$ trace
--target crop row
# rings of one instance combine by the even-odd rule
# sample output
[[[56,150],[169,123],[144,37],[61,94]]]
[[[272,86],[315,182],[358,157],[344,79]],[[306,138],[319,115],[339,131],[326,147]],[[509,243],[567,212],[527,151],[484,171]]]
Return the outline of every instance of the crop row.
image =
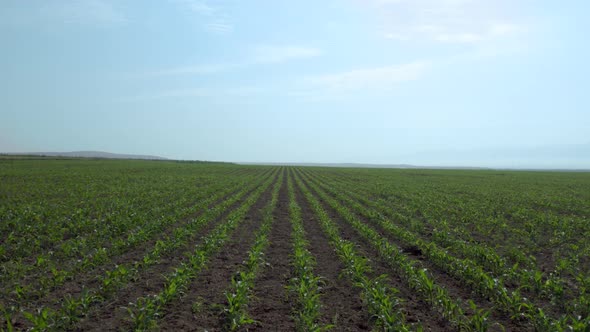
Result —
[[[187,289],[189,282],[195,278],[201,270],[206,268],[208,262],[212,255],[221,249],[236,228],[243,220],[250,209],[268,187],[274,179],[269,179],[262,185],[257,188],[237,209],[233,211],[198,244],[188,258],[186,262],[181,263],[179,267],[174,269],[174,272],[167,276],[165,285],[161,292],[155,295],[146,297],[142,297],[130,305],[128,311],[135,330],[145,330],[155,328],[162,309],[166,304],[180,295]]]
[[[301,215],[301,209],[296,200],[292,177],[289,175],[287,184],[288,188],[289,204],[289,215],[292,226],[293,256],[292,258],[293,276],[290,280],[289,288],[290,292],[296,296],[296,304],[294,307],[294,315],[297,328],[301,331],[318,332],[331,328],[331,325],[322,326],[319,322],[321,309],[320,290],[322,279],[320,276],[315,275],[313,270],[316,264],[314,256],[309,252]]]
[[[538,330],[564,330],[569,329],[584,330],[588,323],[587,316],[575,315],[565,315],[557,319],[552,319],[546,315],[543,309],[532,304],[517,291],[510,292],[504,287],[502,278],[491,276],[478,265],[469,259],[458,259],[449,254],[446,248],[441,250],[435,243],[422,240],[414,233],[396,225],[377,211],[370,209],[358,203],[358,195],[353,198],[343,195],[352,191],[332,188],[326,183],[322,183],[322,187],[327,190],[339,200],[348,204],[360,215],[376,223],[384,230],[405,244],[417,248],[437,267],[456,278],[496,303],[502,311],[509,313],[513,319],[519,321],[524,319],[532,322]],[[513,275],[521,273],[520,280],[524,279],[528,276],[520,270],[513,268],[504,275]],[[326,201],[331,201],[334,208],[339,209],[337,201],[326,197]],[[350,211],[342,209],[344,215],[352,215]],[[550,287],[550,281],[544,283],[545,287]]]
[[[377,326],[381,329],[388,331],[407,331],[411,330],[410,326],[405,322],[404,316],[399,307],[400,301],[396,296],[397,290],[387,285],[386,276],[379,276],[375,278],[371,278],[367,275],[372,271],[367,259],[358,253],[353,242],[341,238],[339,228],[330,218],[319,202],[297,176],[296,179],[297,184],[318,218],[323,230],[340,259],[345,266],[345,273],[355,286],[361,289],[362,297],[369,313]]]
[[[234,274],[231,280],[231,288],[225,292],[225,297],[228,303],[224,311],[228,329],[234,331],[247,324],[256,323],[248,314],[247,308],[251,297],[251,293],[254,287],[255,279],[257,275],[264,266],[264,250],[268,247],[269,243],[268,236],[274,221],[273,212],[276,208],[280,186],[283,184],[284,171],[282,173],[272,189],[271,199],[263,209],[262,214],[262,218],[263,222],[259,230],[257,231],[255,241],[252,247],[248,252],[247,258],[243,264],[241,269]]]
[[[87,272],[109,263],[112,258],[122,255],[134,248],[140,246],[148,240],[160,234],[167,229],[174,228],[175,233],[185,231],[182,224],[178,228],[178,220],[205,210],[213,203],[227,195],[237,187],[243,186],[252,179],[246,178],[242,181],[234,184],[222,182],[225,187],[217,185],[204,188],[197,198],[199,203],[185,208],[178,208],[174,213],[157,218],[149,219],[140,227],[136,227],[122,237],[113,239],[109,248],[103,247],[95,249],[88,254],[70,264],[64,264],[54,260],[49,256],[39,256],[35,265],[35,274],[28,276],[29,282],[24,283],[15,276],[5,279],[14,280],[12,288],[15,295],[15,302],[22,306],[26,303],[27,299],[40,298],[68,281],[74,279],[76,275]],[[160,247],[164,239],[156,240],[156,246]],[[151,257],[145,257],[144,261],[150,261]],[[152,255],[157,255],[158,249]],[[121,219],[121,223],[127,222]],[[90,242],[85,245],[91,246]]]
[[[173,212],[184,206],[190,205],[203,189],[212,184],[223,175],[208,170],[199,176],[191,176],[189,180],[179,176],[173,177],[158,173],[148,177],[139,176],[129,172],[124,173],[111,169],[105,172],[90,169],[81,174],[68,170],[40,175],[15,184],[13,189],[10,183],[4,183],[0,194],[7,190],[10,194],[5,201],[0,202],[0,217],[3,221],[1,234],[0,262],[20,261],[21,263],[34,262],[39,254],[50,252],[52,260],[69,258],[71,253],[82,257],[87,244],[102,247],[117,235],[127,233],[144,221]]]
[[[481,246],[476,243],[467,242],[456,239],[448,235],[443,237],[439,234],[446,234],[441,230],[432,237],[432,242],[423,239],[415,232],[402,227],[400,223],[386,218],[384,214],[393,214],[398,217],[393,220],[398,221],[405,217],[389,210],[382,204],[373,202],[358,194],[358,186],[344,186],[338,187],[329,185],[330,181],[319,181],[320,185],[337,197],[340,201],[345,202],[359,214],[376,223],[383,229],[394,236],[406,245],[417,247],[437,266],[457,279],[463,281],[477,292],[493,301],[505,312],[511,315],[512,319],[519,321],[524,320],[529,320],[541,329],[558,329],[570,326],[586,326],[590,307],[588,294],[582,292],[576,299],[571,301],[569,313],[555,319],[549,318],[542,308],[536,305],[522,295],[522,291],[535,290],[535,294],[544,294],[552,300],[551,304],[563,303],[564,288],[567,281],[555,274],[551,274],[550,278],[544,279],[541,271],[528,269],[519,269],[517,265],[509,267],[504,264],[505,260],[499,256],[490,248]],[[474,260],[457,258],[450,254],[454,250],[464,256],[478,258]],[[505,285],[518,284],[518,289],[509,291]],[[495,274],[484,267],[494,266]],[[543,299],[538,295],[535,302],[540,303]]]
[[[31,313],[24,312],[34,326],[41,326],[49,321],[56,326],[67,327],[84,317],[92,306],[97,304],[112,296],[129,282],[138,278],[140,272],[157,263],[159,258],[187,245],[198,232],[203,227],[222,215],[248,192],[254,188],[259,188],[263,178],[244,187],[238,192],[227,198],[222,202],[213,207],[208,208],[204,213],[190,220],[182,227],[178,227],[169,235],[155,242],[153,246],[146,251],[142,259],[137,261],[114,266],[97,279],[101,280],[99,288],[93,289],[83,289],[79,296],[75,298],[69,296],[59,301],[60,307],[55,310],[45,307]],[[273,177],[272,173],[268,178],[264,183],[270,183]]]
[[[398,247],[390,242],[376,230],[359,220],[350,210],[328,195],[310,181],[305,182],[317,193],[320,198],[330,206],[347,222],[379,253],[380,257],[405,279],[407,285],[413,289],[444,318],[461,330],[474,331],[480,331],[486,329],[489,323],[487,318],[490,312],[477,308],[471,301],[470,306],[472,312],[471,317],[467,317],[461,302],[452,299],[446,288],[439,286],[429,274],[427,270],[417,267],[416,262],[411,259]]]

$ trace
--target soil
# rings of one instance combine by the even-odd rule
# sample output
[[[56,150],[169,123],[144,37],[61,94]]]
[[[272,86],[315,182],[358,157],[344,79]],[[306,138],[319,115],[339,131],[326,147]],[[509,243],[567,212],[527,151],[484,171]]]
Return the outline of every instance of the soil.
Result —
[[[461,282],[437,267],[425,257],[420,249],[414,246],[408,246],[403,244],[377,224],[368,221],[357,213],[355,213],[355,217],[372,227],[389,240],[389,242],[400,247],[409,258],[418,263],[415,265],[428,269],[436,284],[448,291],[451,298],[458,299],[471,299],[481,309],[491,310],[489,331],[502,331],[498,324],[502,325],[508,331],[529,331],[532,327],[519,324],[511,320],[506,314],[494,310],[494,305],[489,301],[474,293]],[[312,190],[314,194],[321,201],[324,208],[333,220],[338,222],[338,226],[346,233],[350,234],[351,240],[359,245],[360,249],[368,253],[370,257],[374,257],[374,261],[379,261],[378,265],[381,267],[385,274],[392,274],[391,267],[380,259],[377,251],[363,238],[359,235],[356,230],[325,202]],[[400,290],[400,297],[408,300],[407,294],[411,294],[415,292],[408,288],[402,280],[397,280],[404,285],[398,284],[394,287]],[[442,327],[450,328],[446,322],[439,321],[437,326],[432,329],[432,331],[439,331]],[[410,314],[406,313],[406,319],[410,322],[415,320],[414,314]],[[463,300],[463,309],[468,313],[470,312],[468,303]],[[428,304],[418,299],[419,305],[431,309]],[[426,323],[421,319],[416,319],[424,325],[426,331]]]
[[[369,319],[361,299],[360,291],[347,279],[340,274],[344,271],[344,266],[340,261],[333,248],[330,244],[320,225],[318,220],[300,189],[296,187],[297,202],[301,209],[303,223],[309,245],[308,249],[315,258],[316,262],[314,274],[321,277],[324,282],[321,292],[320,299],[322,306],[321,312],[322,316],[321,321],[322,325],[335,324],[334,330],[343,331],[370,331]]]
[[[261,196],[250,210],[245,219],[237,228],[228,242],[224,245],[223,249],[212,258],[207,266],[191,284],[183,296],[166,307],[159,324],[162,331],[222,331],[225,324],[223,310],[225,302],[225,292],[230,288],[232,276],[239,270],[242,263],[247,257],[248,251],[254,243],[256,233],[262,223],[262,216],[261,211],[270,200],[272,184]]]
[[[141,272],[136,281],[128,284],[114,296],[112,300],[100,304],[90,312],[86,319],[82,320],[76,327],[76,330],[91,331],[117,330],[129,324],[128,319],[128,313],[126,309],[130,302],[134,302],[139,298],[152,294],[156,294],[163,288],[165,281],[165,276],[187,259],[185,253],[191,251],[200,241],[207,234],[223,220],[228,215],[236,208],[238,207],[247,196],[244,196],[241,200],[232,205],[221,217],[203,226],[198,233],[200,235],[193,243],[178,249],[162,258],[158,263]],[[264,204],[264,201],[270,190],[268,188],[251,210],[251,211]],[[238,232],[244,224],[248,225],[252,217],[251,213],[246,217],[246,221],[238,226]],[[216,266],[212,264],[208,266]]]
[[[435,266],[423,255],[421,249],[417,247],[404,245],[383,228],[376,223],[371,222],[359,214],[355,213],[356,217],[362,221],[369,224],[385,237],[398,246],[411,258],[420,261],[420,264],[434,274],[437,284],[441,284],[448,288],[450,284],[458,293],[465,293],[463,282],[459,280]],[[518,331],[531,330],[532,327],[524,322],[516,322],[510,319],[507,314],[495,311],[493,303],[477,294],[473,292],[465,296],[473,300],[479,307],[491,310],[491,319],[501,324],[509,331]],[[556,309],[556,306],[540,298],[538,294],[522,289],[519,290],[517,284],[508,283],[505,287],[510,291],[518,291],[536,306],[543,309],[549,316],[557,317],[565,313]],[[541,271],[546,272],[550,271],[548,265],[554,262],[552,248],[541,250],[536,256]],[[432,241],[433,232],[435,228],[430,221],[423,217],[419,217],[427,231],[421,232],[420,236],[427,241]],[[369,211],[373,208],[361,202],[358,203]],[[466,257],[458,253],[451,253],[456,257],[461,259]],[[568,286],[573,290],[576,286],[573,282]],[[567,295],[564,301],[573,300],[571,296],[568,299]],[[385,215],[391,216],[391,214],[386,211]],[[486,239],[479,242],[486,242],[490,239]],[[320,182],[325,184],[325,180]],[[340,203],[346,204],[340,200]]]
[[[207,268],[200,272],[183,293],[164,307],[158,319],[158,331],[227,331],[224,309],[227,304],[224,293],[230,289],[232,277],[241,269],[263,221],[262,209],[270,202],[273,183],[262,194],[219,251],[210,258]],[[269,244],[264,253],[265,264],[258,271],[247,312],[255,322],[242,327],[240,331],[296,331],[294,316],[294,300],[286,287],[293,276],[291,263],[293,248],[287,181],[288,176],[294,180],[293,169],[282,168],[283,178],[279,191],[277,205],[273,212],[273,223],[268,236]],[[321,227],[320,222],[299,186],[294,182],[296,201],[301,208],[302,219],[309,250],[315,259],[314,274],[322,278],[320,300],[322,304],[320,321],[321,325],[333,325],[333,331],[371,331],[375,329],[374,319],[368,313],[359,289],[343,273],[344,267]],[[132,329],[126,307],[139,298],[155,294],[162,290],[166,276],[187,259],[186,255],[251,194],[253,189],[234,204],[220,217],[210,222],[197,231],[187,244],[163,256],[158,263],[141,270],[136,278],[103,301],[93,305],[86,318],[73,327],[76,331],[118,331]],[[308,179],[303,181],[339,229],[341,238],[355,243],[357,252],[368,259],[372,269],[368,276],[373,278],[383,275],[387,283],[398,291],[397,296],[401,301],[400,308],[408,323],[422,326],[425,331],[457,331],[454,327],[423,301],[378,253],[353,227],[310,188]],[[453,299],[473,299],[478,307],[492,310],[489,331],[496,331],[495,322],[503,325],[507,331],[528,331],[531,327],[515,324],[505,315],[495,310],[489,301],[473,293],[469,288],[428,261],[420,248],[403,244],[375,223],[355,213],[358,219],[374,228],[391,243],[400,247],[409,258],[415,261],[416,265],[427,269],[438,285],[446,289]],[[102,274],[115,263],[124,264],[140,260],[155,243],[156,239],[171,233],[174,228],[184,226],[190,218],[182,218],[164,232],[115,258],[109,263],[80,275],[42,298],[35,300],[28,308],[44,306],[55,309],[61,305],[60,300],[69,294],[75,297],[85,288],[98,289],[100,282],[97,276]],[[25,329],[31,325],[16,315],[15,329]],[[464,309],[470,313],[468,303],[464,301]],[[278,180],[278,174],[274,174],[274,183]]]
[[[341,237],[357,244],[357,251],[371,261],[374,272],[374,276],[383,275],[387,276],[391,286],[399,291],[398,298],[403,299],[402,310],[408,323],[418,323],[423,326],[424,331],[455,331],[456,329],[449,325],[449,323],[439,318],[439,315],[433,313],[431,307],[417,296],[415,291],[409,288],[405,282],[383,261],[379,258],[379,254],[361,237],[353,227],[344,220],[332,209],[316,195],[316,198],[321,202],[324,209],[328,214],[332,221],[336,223],[341,232]],[[369,321],[366,317],[364,321]]]
[[[172,234],[173,230],[178,227],[182,227],[192,218],[200,215],[204,212],[203,210],[181,219],[154,238],[149,239],[140,246],[123,253],[116,257],[109,263],[95,268],[78,275],[73,279],[65,282],[62,286],[53,290],[44,296],[27,304],[27,307],[33,308],[38,307],[45,307],[57,309],[61,306],[61,300],[66,297],[70,296],[74,298],[78,297],[84,290],[98,289],[101,286],[99,277],[116,265],[127,264],[140,261],[143,257],[154,245],[157,240],[162,238],[166,235]],[[161,278],[170,266],[175,266],[183,256],[182,253],[188,246],[184,246],[168,254],[162,256],[158,263],[140,272],[136,279],[148,283],[154,283],[150,278],[144,280],[145,276],[155,275]],[[105,310],[108,314],[113,311],[113,306],[118,302],[115,298],[119,298],[122,293],[117,293],[105,302],[101,303],[95,303],[97,308],[90,311],[89,318],[83,320],[77,326],[84,326],[84,321],[92,320],[91,318],[95,311]],[[223,218],[239,205],[244,198],[235,203],[219,218],[201,227],[199,231],[195,234],[194,238],[198,239],[200,234],[206,234],[211,229]],[[25,329],[30,325],[20,314],[14,316],[15,328],[21,328]],[[213,203],[208,207],[213,207],[237,192],[236,190]],[[135,282],[130,282],[125,288],[134,288]],[[253,189],[243,196],[246,197],[255,189]],[[125,293],[125,289],[119,291]],[[123,302],[125,306],[129,303]],[[140,289],[138,294],[142,294]]]
[[[291,256],[293,248],[291,238],[291,226],[289,212],[289,201],[287,187],[287,173],[285,169],[283,180],[278,197],[277,206],[273,214],[274,222],[268,238],[270,243],[265,253],[265,260],[266,266],[258,275],[253,292],[253,299],[248,312],[256,323],[246,327],[242,330],[253,331],[293,331],[295,327],[292,317],[292,305],[288,298],[286,286],[289,282]]]

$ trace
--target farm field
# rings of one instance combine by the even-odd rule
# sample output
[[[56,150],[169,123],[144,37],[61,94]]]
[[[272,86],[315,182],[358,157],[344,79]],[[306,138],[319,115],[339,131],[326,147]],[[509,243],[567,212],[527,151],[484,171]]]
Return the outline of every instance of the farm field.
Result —
[[[590,173],[469,170],[372,169],[264,166],[165,161],[62,159],[1,159],[0,164],[0,329],[43,331],[163,330],[172,331],[590,331]]]

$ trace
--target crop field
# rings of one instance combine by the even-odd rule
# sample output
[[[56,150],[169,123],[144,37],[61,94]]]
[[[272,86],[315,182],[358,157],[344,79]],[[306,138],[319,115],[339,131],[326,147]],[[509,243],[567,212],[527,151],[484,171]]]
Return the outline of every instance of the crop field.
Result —
[[[581,172],[543,172],[471,170],[372,169],[260,166],[188,162],[72,159],[18,159],[0,158],[0,330],[147,331],[590,331],[590,174]]]

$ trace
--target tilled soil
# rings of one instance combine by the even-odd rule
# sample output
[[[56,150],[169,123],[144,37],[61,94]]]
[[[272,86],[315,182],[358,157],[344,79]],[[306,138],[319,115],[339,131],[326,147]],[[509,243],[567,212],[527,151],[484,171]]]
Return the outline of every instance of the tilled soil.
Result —
[[[58,309],[62,304],[62,299],[66,297],[76,298],[81,295],[84,290],[97,290],[101,284],[99,276],[105,275],[106,271],[118,265],[127,264],[142,260],[143,256],[152,248],[157,240],[172,233],[173,229],[181,227],[192,218],[201,215],[205,211],[200,211],[182,218],[163,232],[148,240],[138,247],[129,250],[116,257],[106,265],[102,265],[78,275],[73,279],[66,282],[43,297],[27,305],[31,307],[42,307]],[[142,294],[146,295],[150,293],[141,293],[151,288],[135,288],[134,284],[144,282],[148,285],[162,285],[162,281],[154,281],[154,275],[161,280],[168,269],[177,265],[183,257],[182,253],[190,246],[184,246],[162,256],[158,263],[141,271],[135,280],[127,284],[125,288],[108,297],[105,302],[91,304],[96,307],[91,309],[87,317],[78,323],[76,329],[91,329],[98,317],[109,317],[120,311],[122,312],[128,303],[120,300],[122,294],[126,300],[128,294],[140,296]],[[193,238],[199,240],[201,234],[206,234],[243,201],[255,189],[252,189],[223,213],[222,216],[202,226]],[[14,317],[15,328],[27,329],[28,323],[19,315]],[[220,203],[224,200],[235,194],[237,189],[211,204],[210,208]],[[102,322],[98,329],[104,329]],[[117,308],[118,303],[122,305]]]
[[[262,216],[261,211],[271,199],[272,184],[250,210],[244,220],[233,233],[231,239],[224,245],[223,249],[212,258],[207,266],[191,284],[183,296],[166,307],[159,326],[164,331],[221,331],[226,323],[224,319],[223,310],[225,302],[225,292],[230,288],[232,275],[239,270],[241,264],[247,257],[248,251],[254,243],[256,233],[262,223]]]
[[[253,292],[254,296],[249,307],[249,313],[256,323],[246,327],[242,330],[253,331],[293,331],[295,327],[291,316],[293,307],[288,298],[286,286],[289,282],[290,272],[290,256],[293,249],[291,239],[291,226],[289,216],[289,202],[287,188],[287,172],[284,170],[284,176],[278,198],[277,206],[273,214],[274,222],[268,238],[270,243],[265,253],[266,267],[261,271],[256,279]]]
[[[335,211],[329,206],[312,190],[308,187],[311,191],[322,204],[324,209],[339,228],[341,233],[341,238],[345,239],[357,244],[357,251],[371,261],[371,265],[374,271],[374,276],[383,275],[387,275],[390,285],[399,291],[398,298],[402,299],[402,309],[408,323],[418,323],[423,326],[425,331],[455,331],[456,329],[449,325],[446,321],[439,319],[439,315],[433,313],[431,307],[417,296],[416,292],[408,287],[406,283],[389,267],[387,263],[380,259],[376,250],[360,236],[356,230],[349,224]],[[368,318],[364,318],[365,323],[368,322]]]
[[[472,289],[464,287],[464,284],[438,267],[426,258],[418,248],[410,247],[405,245],[391,234],[376,223],[368,221],[362,216],[355,212],[355,217],[361,221],[369,225],[376,230],[393,244],[401,248],[407,256],[417,262],[417,266],[427,269],[438,285],[446,289],[451,297],[456,299],[470,299],[481,309],[490,310],[489,331],[500,331],[504,330],[497,325],[503,326],[507,331],[524,331],[531,330],[531,328],[521,324],[517,324],[513,321],[504,313],[494,311],[494,304],[490,301],[475,293]],[[323,202],[326,210],[336,219],[343,220],[340,224],[356,232],[348,223],[341,218],[335,210],[330,207],[327,203]],[[359,236],[357,243],[361,243],[363,248],[372,246],[371,244]],[[464,301],[464,309],[469,312],[467,303]],[[369,248],[375,255],[379,254],[371,248]]]
[[[340,261],[322,229],[317,218],[300,190],[296,187],[297,204],[301,207],[303,225],[306,233],[306,237],[309,242],[309,251],[315,257],[316,263],[314,274],[321,277],[324,282],[321,290],[322,314],[321,324],[334,324],[337,331],[369,331],[368,317],[360,296],[360,291],[347,279],[341,275],[344,270],[344,266]]]
[[[205,270],[201,271],[179,298],[166,305],[158,319],[158,329],[162,331],[227,331],[228,327],[224,310],[227,305],[225,294],[230,288],[232,277],[241,269],[263,221],[262,210],[270,201],[272,189],[278,178],[275,173],[273,183],[262,194],[232,234],[221,250],[211,258]],[[242,327],[239,331],[295,331],[294,299],[289,297],[288,285],[292,274],[291,262],[293,249],[287,185],[287,178],[294,180],[293,173],[283,168],[283,179],[280,186],[277,204],[273,212],[273,223],[268,236],[269,244],[264,253],[265,262],[255,280],[247,312],[255,322]],[[374,329],[374,320],[368,313],[359,289],[344,275],[344,267],[322,229],[318,219],[298,184],[294,181],[296,201],[301,208],[301,214],[309,250],[315,259],[314,274],[323,278],[320,293],[322,325],[332,325],[334,331],[370,331]],[[73,327],[80,331],[110,331],[131,330],[131,324],[127,307],[141,297],[157,294],[163,287],[167,276],[186,259],[186,254],[245,200],[255,190],[251,190],[219,217],[203,226],[188,244],[162,257],[158,263],[140,271],[138,277],[104,301],[95,304],[86,317]],[[331,219],[339,228],[341,238],[355,243],[357,252],[369,260],[372,270],[368,276],[372,278],[384,275],[390,286],[398,290],[397,297],[401,299],[400,308],[408,323],[422,326],[425,331],[453,331],[457,329],[444,320],[406,284],[380,256],[377,251],[341,216],[309,186],[310,180],[303,177],[302,182],[318,200]],[[407,247],[377,224],[369,221],[360,214],[354,213],[359,220],[370,225],[392,243],[402,248],[409,258],[414,259],[418,265],[428,269],[438,285],[446,289],[453,298],[474,300],[480,308],[493,309],[493,305],[485,299],[474,294],[457,280],[429,262],[417,248]],[[37,302],[52,307],[59,306],[57,300],[68,294],[79,294],[83,288],[97,288],[101,284],[96,276],[98,268],[90,273],[82,275]],[[492,311],[489,331],[495,331],[497,322],[504,326],[507,331],[527,331],[527,327],[514,324],[507,316]],[[122,264],[140,260],[156,240],[151,238],[143,247],[131,250],[116,258],[115,262]],[[189,218],[182,218],[173,227],[182,227]],[[171,228],[162,234],[171,234]],[[463,302],[467,313],[467,303]]]
[[[231,291],[231,280],[241,270],[263,222],[263,210],[271,201],[273,185],[280,184],[277,205],[272,213],[273,221],[268,234],[268,245],[264,250],[264,262],[258,271],[247,307],[248,314],[255,322],[240,327],[239,331],[296,331],[296,297],[287,289],[294,276],[292,226],[289,210],[288,179],[294,183],[295,200],[301,208],[301,216],[309,251],[316,260],[312,272],[322,280],[319,299],[321,303],[319,323],[323,326],[332,326],[332,331],[372,331],[377,329],[358,288],[345,274],[345,267],[332,246],[302,188],[307,188],[326,212],[330,219],[338,228],[340,237],[354,244],[356,252],[367,259],[372,270],[366,274],[370,278],[384,277],[384,282],[396,290],[400,309],[408,323],[427,331],[458,331],[458,327],[445,320],[442,314],[425,302],[378,252],[347,220],[328,204],[310,184],[324,183],[331,187],[330,181],[322,182],[309,173],[289,168],[281,168],[283,178],[281,184],[275,167],[262,175],[271,183],[252,206],[218,251],[211,255],[205,269],[198,272],[181,294],[165,305],[158,313],[156,331],[228,331],[226,292]],[[128,308],[139,299],[158,294],[166,284],[166,277],[173,273],[215,227],[219,225],[257,189],[251,189],[217,218],[213,218],[192,233],[187,243],[160,257],[157,263],[140,267],[132,280],[90,304],[85,317],[70,329],[79,331],[128,331],[133,329]],[[188,216],[176,219],[164,230],[137,246],[126,250],[91,269],[81,272],[71,279],[57,285],[53,289],[19,303],[20,307],[5,315],[0,309],[0,330],[7,329],[6,317],[10,317],[15,330],[31,330],[33,323],[26,320],[24,312],[41,313],[44,307],[57,314],[69,298],[78,299],[84,290],[90,290],[94,294],[101,294],[102,277],[117,264],[130,266],[139,261],[155,246],[157,240],[166,238],[176,230],[188,226],[191,218],[206,212],[200,211]],[[497,306],[425,256],[419,248],[407,244],[361,212],[354,211],[346,200],[337,198],[320,185],[321,190],[347,207],[358,220],[372,228],[391,244],[397,246],[417,267],[426,269],[437,285],[445,289],[452,299],[458,299],[467,316],[474,314],[468,301],[473,301],[480,309],[489,310],[488,331],[532,331],[531,322],[513,320]],[[551,309],[559,304],[544,303],[540,295],[535,295],[530,301],[550,316],[557,317],[559,313]],[[538,252],[541,270],[554,262],[544,256],[552,255],[548,248]],[[333,181],[351,184],[360,180],[335,173]],[[231,193],[209,205],[210,209],[244,188],[233,187]],[[248,169],[232,170],[232,176],[254,172]],[[373,210],[368,202],[362,202],[360,206],[368,211]],[[414,218],[422,218],[422,212],[417,208]],[[423,240],[431,240],[431,234],[421,234]],[[29,280],[23,280],[23,285],[34,286]],[[0,303],[9,303],[9,296],[5,296]],[[521,294],[530,298],[528,291],[522,290]],[[508,290],[517,289],[517,285],[509,285]],[[461,254],[449,252],[460,259]],[[18,291],[5,293],[16,296]]]
[[[124,326],[129,326],[127,308],[131,302],[135,302],[138,298],[156,294],[163,288],[165,281],[165,276],[181,264],[182,261],[186,260],[185,253],[191,251],[200,241],[203,237],[207,234],[223,220],[246,199],[247,195],[234,204],[224,212],[222,216],[213,221],[208,223],[201,228],[199,232],[200,236],[193,243],[178,249],[162,258],[158,263],[141,272],[136,281],[132,282],[128,284],[114,296],[112,300],[100,304],[90,312],[88,317],[77,324],[76,329],[86,331],[94,331],[117,330]],[[270,193],[270,187],[255,204],[246,218],[244,223],[239,225],[237,232],[233,233],[238,235],[241,227],[250,224],[247,220],[252,219],[252,212],[264,205]],[[208,266],[216,266],[212,264]]]

